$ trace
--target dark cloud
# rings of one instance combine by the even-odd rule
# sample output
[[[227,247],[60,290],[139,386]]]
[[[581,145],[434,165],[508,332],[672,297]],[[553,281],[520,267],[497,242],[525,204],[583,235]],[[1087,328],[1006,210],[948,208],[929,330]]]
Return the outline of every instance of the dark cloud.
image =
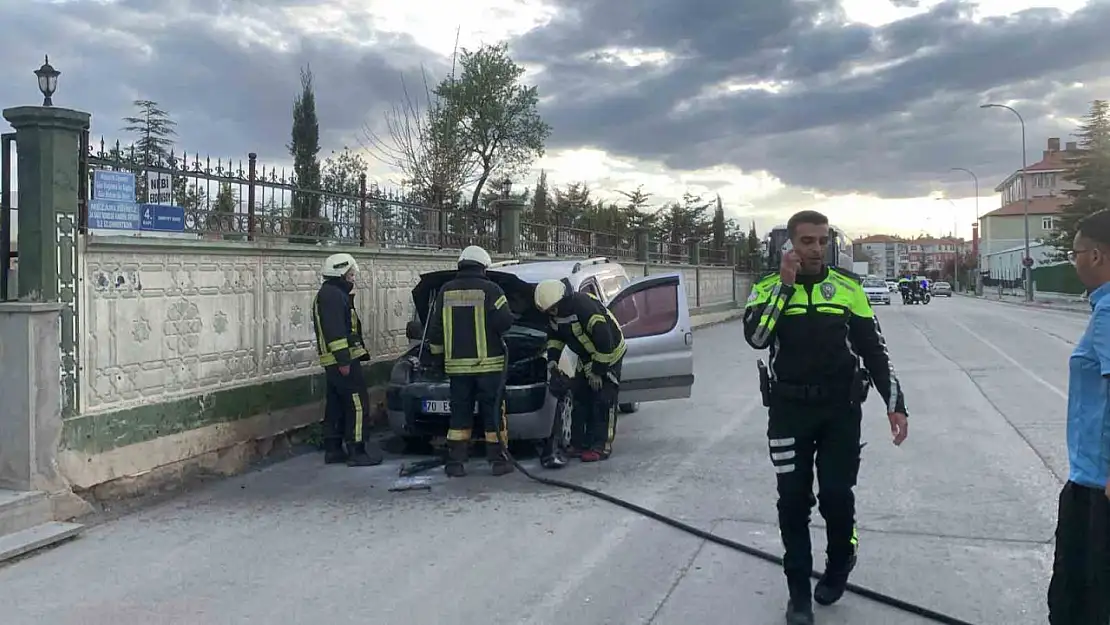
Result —
[[[57,4],[25,0],[0,3],[0,84],[5,85],[3,107],[36,102],[34,71],[47,53],[62,75],[54,104],[93,112],[92,135],[125,140],[121,118],[132,113],[131,100],[142,98],[158,101],[178,122],[178,148],[219,158],[242,158],[253,150],[269,163],[286,161],[293,100],[300,88],[300,67],[312,64],[324,151],[352,143],[364,121],[380,121],[383,111],[398,99],[401,75],[415,76],[423,62],[433,76],[446,73],[445,61],[407,37],[377,32],[371,16],[350,11],[339,32],[307,36],[296,11],[321,6],[320,0],[175,0],[124,0],[108,3],[79,0]]]
[[[1095,2],[1069,17],[1050,9],[1027,10],[1008,17],[972,21],[972,3],[948,0],[919,15],[876,28],[846,23],[834,3],[781,0],[711,0],[667,4],[669,12],[597,0],[564,0],[566,15],[519,38],[513,50],[531,61],[556,58],[539,77],[547,117],[554,126],[553,143],[567,147],[586,144],[621,155],[658,160],[678,170],[730,164],[747,170],[766,169],[787,183],[834,193],[861,192],[908,198],[933,191],[938,175],[954,165],[978,169],[986,182],[1020,166],[1020,133],[1015,118],[1003,112],[979,110],[982,101],[1020,99],[1014,106],[1025,112],[1032,161],[1037,159],[1045,137],[1066,134],[1073,129],[1061,117],[1081,117],[1089,100],[1107,95],[1110,85],[1102,78],[1110,64],[1110,3]],[[674,60],[668,65],[625,66],[591,57],[595,50],[615,47],[668,51]],[[720,95],[722,84],[779,83],[778,93],[748,88]],[[717,87],[717,97],[694,98]],[[1073,81],[1086,83],[1083,88],[1068,88]]]

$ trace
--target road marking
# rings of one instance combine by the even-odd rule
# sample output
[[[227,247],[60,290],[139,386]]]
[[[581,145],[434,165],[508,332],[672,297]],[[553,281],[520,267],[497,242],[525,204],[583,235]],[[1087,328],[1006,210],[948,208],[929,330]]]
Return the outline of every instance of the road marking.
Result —
[[[609,558],[613,551],[627,538],[636,524],[649,520],[630,511],[626,511],[627,516],[621,523],[603,535],[595,546],[574,566],[568,567],[568,573],[559,580],[554,589],[532,608],[527,623],[534,625],[546,624],[552,622],[541,618],[549,618],[556,608],[567,601],[572,593],[585,582],[592,571]],[[744,409],[678,465],[669,478],[651,491],[649,496],[643,500],[633,502],[645,508],[654,509],[663,501],[686,475],[695,468],[696,460],[701,460],[713,447],[745,425],[750,425],[746,418],[758,408],[763,406],[760,398],[749,403]]]
[[[984,338],[961,322],[950,316],[948,320],[964,330],[999,355],[1013,366],[1027,375],[1063,399],[1067,400],[1067,393],[1057,387],[1023,365],[992,342]]]

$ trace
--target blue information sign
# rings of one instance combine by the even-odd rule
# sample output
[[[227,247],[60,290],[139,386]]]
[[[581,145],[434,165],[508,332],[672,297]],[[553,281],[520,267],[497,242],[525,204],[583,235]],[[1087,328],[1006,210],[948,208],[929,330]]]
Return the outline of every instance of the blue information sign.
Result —
[[[93,180],[92,199],[105,201],[134,203],[136,199],[135,194],[135,178],[134,173],[103,170],[93,170]]]
[[[136,231],[140,229],[140,216],[139,205],[133,202],[100,200],[96,199],[88,201],[88,228],[95,229],[127,230]]]
[[[185,228],[184,217],[184,208],[177,206],[150,204],[140,204],[141,214],[140,229],[146,231],[183,232]]]

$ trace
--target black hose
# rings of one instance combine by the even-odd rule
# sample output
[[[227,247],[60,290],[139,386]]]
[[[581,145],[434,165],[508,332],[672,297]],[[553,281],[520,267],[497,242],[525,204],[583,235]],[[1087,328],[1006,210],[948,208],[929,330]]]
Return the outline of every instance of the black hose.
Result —
[[[582,485],[533,474],[522,466],[508,450],[507,432],[502,432],[505,439],[501,440],[501,450],[508,461],[519,471],[528,478],[539,483],[572,491],[596,498],[660,522],[702,539],[746,554],[780,566],[784,563],[781,558],[770,553],[740,542],[725,538],[625,500]],[[947,625],[975,625],[967,621],[849,582],[845,589],[857,595],[916,616]],[[502,374],[502,390],[507,377],[508,359],[506,356]],[[811,577],[819,579],[822,574],[811,570]],[[508,354],[507,346],[502,338],[503,354]],[[502,411],[502,418],[506,417],[504,402],[500,402]]]

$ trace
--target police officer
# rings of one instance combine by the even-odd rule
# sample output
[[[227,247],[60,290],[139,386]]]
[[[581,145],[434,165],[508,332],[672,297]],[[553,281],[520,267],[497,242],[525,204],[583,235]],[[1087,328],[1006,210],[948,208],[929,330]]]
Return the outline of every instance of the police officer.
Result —
[[[360,363],[370,359],[364,344],[361,323],[355,307],[353,289],[358,268],[355,260],[350,254],[340,253],[327,257],[321,272],[324,280],[313,302],[313,320],[320,363],[325,369],[326,391],[324,425],[325,462],[331,464],[344,462],[349,466],[375,466],[383,461],[381,450],[375,442],[365,440],[365,415],[369,405],[368,392]]]
[[[784,548],[784,569],[790,597],[785,618],[790,625],[813,624],[812,599],[826,606],[840,599],[856,561],[857,543],[854,493],[860,460],[862,404],[868,383],[873,383],[885,401],[894,444],[900,446],[907,434],[906,406],[900,383],[896,377],[877,320],[855,275],[823,263],[830,235],[827,217],[815,211],[801,211],[790,218],[787,228],[794,249],[783,255],[779,272],[758,280],[747,302],[743,322],[746,341],[755,349],[770,349],[770,369],[761,364],[761,384],[769,410],[769,452],[777,481],[779,526]],[[825,572],[812,592],[809,582],[813,559],[809,530],[810,510],[817,500],[813,495],[815,454],[817,459],[816,478],[819,490],[819,510],[826,523],[828,544]]]
[[[472,431],[475,403],[482,419],[487,455],[493,475],[499,476],[512,472],[513,468],[505,457],[502,442],[507,440],[507,427],[502,406],[503,387],[506,358],[502,336],[514,322],[504,291],[484,274],[492,261],[489,255],[482,247],[469,246],[459,255],[457,275],[442,287],[437,296],[427,333],[430,353],[443,358],[444,369],[450,380],[451,413],[447,440],[449,460],[444,469],[449,477],[464,477]]]
[[[618,322],[594,294],[574,292],[567,280],[544,280],[536,286],[534,299],[536,307],[551,317],[547,345],[547,364],[549,372],[557,368],[564,347],[569,346],[578,357],[578,369],[571,386],[574,404],[570,455],[580,455],[582,462],[596,462],[610,457],[615,436],[617,406],[622,362],[626,349],[623,333]]]

